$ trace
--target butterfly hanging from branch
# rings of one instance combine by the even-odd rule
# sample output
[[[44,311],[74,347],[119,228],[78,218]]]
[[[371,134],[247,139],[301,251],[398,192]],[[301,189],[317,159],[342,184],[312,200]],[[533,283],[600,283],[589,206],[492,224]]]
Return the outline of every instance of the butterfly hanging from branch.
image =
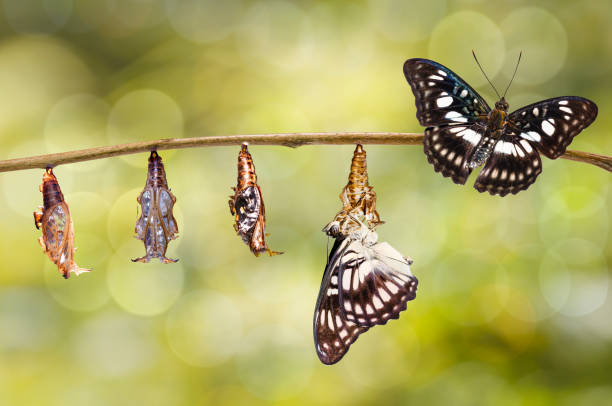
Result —
[[[508,113],[509,106],[504,97],[518,68],[518,62],[511,80],[502,97],[492,85],[499,99],[492,110],[482,97],[454,72],[439,63],[426,59],[414,58],[406,61],[403,70],[415,97],[418,123],[426,127],[423,143],[426,156],[437,172],[459,184],[465,184],[472,170],[484,164],[473,186],[479,191],[504,196],[509,193],[515,194],[528,188],[542,171],[540,153],[553,160],[562,155],[574,137],[587,127],[595,120],[598,110],[595,103],[587,99],[574,96],[557,97],[538,102]],[[482,69],[474,53],[478,66]]]

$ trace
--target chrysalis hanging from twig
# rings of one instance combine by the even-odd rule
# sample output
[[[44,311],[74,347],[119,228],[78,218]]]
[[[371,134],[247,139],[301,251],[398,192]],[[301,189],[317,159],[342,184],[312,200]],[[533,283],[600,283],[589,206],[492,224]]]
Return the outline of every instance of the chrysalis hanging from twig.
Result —
[[[43,180],[40,189],[43,195],[43,206],[39,207],[39,211],[34,212],[34,220],[37,229],[42,229],[42,235],[38,240],[41,246],[50,259],[55,263],[65,279],[69,278],[70,271],[78,275],[81,273],[90,271],[90,269],[81,268],[74,262],[74,229],[68,206],[65,201],[58,182],[51,168],[47,168],[43,176]]]
[[[379,215],[376,210],[376,194],[373,189],[369,184],[367,170],[366,153],[361,144],[357,144],[352,160],[349,176],[348,183],[343,189],[339,197],[343,205],[341,211],[337,213],[333,221],[328,224],[323,230],[329,235],[335,237],[346,236],[355,231],[360,229],[360,224],[354,219],[363,219],[367,224],[373,228],[385,222],[380,220]]]
[[[283,253],[270,250],[265,241],[265,209],[260,187],[258,185],[253,160],[247,148],[247,144],[243,143],[238,158],[238,169],[237,186],[231,189],[236,193],[230,197],[229,204],[231,214],[235,216],[235,222],[234,227],[237,233],[250,248],[254,255],[258,256],[263,252],[267,251],[270,256]]]
[[[176,199],[168,187],[163,163],[161,158],[156,151],[152,151],[149,158],[147,180],[144,189],[137,199],[141,209],[141,215],[137,221],[135,230],[137,238],[143,241],[146,249],[146,255],[132,260],[134,262],[148,262],[152,258],[159,258],[162,263],[173,263],[179,260],[165,257],[168,243],[178,237],[178,227],[172,211]]]

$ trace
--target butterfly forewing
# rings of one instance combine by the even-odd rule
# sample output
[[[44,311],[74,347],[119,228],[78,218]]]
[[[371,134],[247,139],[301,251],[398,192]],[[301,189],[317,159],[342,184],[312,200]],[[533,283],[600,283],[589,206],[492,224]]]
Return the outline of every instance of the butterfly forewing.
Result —
[[[526,189],[533,183],[541,172],[542,168],[541,160],[539,154],[527,140],[506,135],[497,141],[484,167],[477,177],[474,187],[480,192],[488,192],[493,195],[497,194],[504,196],[509,193],[515,194],[522,190]]]
[[[471,88],[464,80],[447,68],[431,60],[417,58],[407,60],[404,65],[404,74],[411,87],[414,94],[417,110],[417,118],[422,126],[439,126],[443,124],[473,122],[482,116],[486,116],[490,110],[488,106],[478,93]]]
[[[515,111],[509,115],[506,134],[520,137],[529,141],[542,153],[552,159],[558,158],[563,154],[573,138],[594,121],[598,112],[597,106],[592,101],[579,97],[569,96],[549,99],[532,104]]]
[[[368,327],[362,327],[345,319],[340,311],[338,284],[341,258],[350,242],[349,238],[335,240],[334,246],[330,252],[320,289],[314,315],[313,326],[315,345],[318,357],[325,364],[333,364],[339,361],[346,353],[351,345],[361,333],[367,331]]]
[[[415,298],[418,282],[410,271],[410,261],[404,257],[396,250],[386,242],[374,244],[370,247],[365,247],[359,239],[350,243],[341,259],[339,278],[340,286],[340,304],[343,314],[348,322],[353,322],[360,326],[371,327],[380,324],[385,324],[390,319],[397,319],[400,312],[406,309],[407,302]]]
[[[441,172],[443,176],[450,177],[456,184],[465,184],[472,170],[468,167],[467,163],[475,148],[482,139],[481,133],[483,128],[477,125],[465,126],[467,125],[443,125],[426,128],[424,139],[424,150],[429,162],[433,165],[436,172]]]

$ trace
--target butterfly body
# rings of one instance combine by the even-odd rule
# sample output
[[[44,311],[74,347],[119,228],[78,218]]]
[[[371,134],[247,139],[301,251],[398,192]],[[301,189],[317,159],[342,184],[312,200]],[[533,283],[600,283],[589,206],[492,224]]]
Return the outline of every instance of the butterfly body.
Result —
[[[404,74],[415,96],[418,121],[425,127],[424,142],[425,153],[434,170],[458,184],[465,184],[473,168],[484,165],[477,178],[474,186],[478,191],[503,196],[509,193],[515,194],[529,187],[541,172],[540,152],[551,159],[560,157],[575,136],[592,123],[597,115],[597,106],[591,101],[581,97],[569,96],[547,99],[508,113],[508,104],[502,96],[492,110],[480,95],[455,73],[439,63],[427,59],[413,58],[404,63]]]

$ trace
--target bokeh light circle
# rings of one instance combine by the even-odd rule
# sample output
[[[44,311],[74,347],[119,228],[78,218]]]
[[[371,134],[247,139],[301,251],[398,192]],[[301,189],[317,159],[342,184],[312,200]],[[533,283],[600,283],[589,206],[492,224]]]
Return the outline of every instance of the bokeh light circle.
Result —
[[[476,52],[479,60],[489,77],[493,80],[502,67],[505,53],[505,43],[502,33],[496,23],[484,15],[473,11],[460,11],[444,18],[436,27],[431,36],[429,44],[429,57],[447,66],[468,82],[472,86],[479,86],[485,84],[486,80],[476,65],[471,54],[472,49]]]
[[[155,339],[154,331],[146,321],[131,316],[119,314],[104,314],[100,316],[88,319],[72,336],[72,349],[77,362],[86,370],[100,377],[115,378],[129,376],[146,370],[155,364],[160,352],[159,344]]]
[[[349,352],[341,362],[339,366],[345,379],[354,387],[363,389],[367,392],[368,388],[384,388],[402,384],[402,381],[411,376],[419,362],[420,346],[419,340],[414,331],[408,324],[407,315],[405,314],[399,319],[403,321],[401,326],[392,321],[394,326],[382,329],[373,329],[362,335],[352,346]],[[394,336],[392,333],[402,330]]]
[[[608,297],[609,285],[608,266],[601,247],[587,240],[571,238],[559,242],[549,250],[541,266],[541,292],[550,302],[558,307],[560,312],[567,316],[580,317],[593,312],[603,305]],[[559,274],[558,278],[550,277],[556,270]]]
[[[480,255],[476,252],[461,252],[447,257],[437,265],[434,272],[432,288],[438,298],[436,302],[447,318],[461,325],[476,325],[488,322],[498,315],[507,300],[504,287],[508,279],[507,273],[504,267],[488,257]],[[462,272],[457,272],[457,266],[462,266]]]
[[[401,0],[371,0],[369,3],[378,30],[388,39],[399,42],[417,42],[426,38],[438,21],[445,15],[447,0],[432,0],[420,2],[409,2]]]
[[[199,290],[184,295],[173,307],[168,314],[166,322],[166,331],[169,344],[177,356],[190,365],[201,366],[212,366],[224,361],[234,355],[240,348],[242,344],[242,319],[240,310],[232,298],[217,292],[209,290]]]
[[[108,262],[107,281],[112,298],[125,310],[130,313],[142,316],[153,316],[166,312],[175,302],[179,297],[183,289],[184,275],[183,267],[180,262],[171,264],[164,264],[153,258],[148,264],[134,263],[130,260],[144,254],[144,248],[142,242],[135,240],[124,244]]]
[[[84,93],[68,96],[58,101],[49,111],[45,124],[44,135],[48,153],[64,152],[69,145],[71,149],[78,149],[96,147],[105,145],[107,141],[106,136],[107,121],[110,108],[106,102],[94,95]],[[93,161],[87,168],[90,169],[102,165],[102,161]],[[83,165],[75,165],[70,168],[77,170],[85,168]]]
[[[108,143],[113,144],[171,138],[180,138],[183,134],[183,115],[180,107],[170,96],[158,90],[152,89],[141,89],[127,93],[113,105],[108,122]],[[119,157],[134,167],[147,167],[147,161],[140,155],[136,154]],[[164,151],[164,158],[171,157],[175,151]]]
[[[258,65],[262,62],[279,66],[286,69],[300,68],[310,63],[314,46],[311,40],[311,33],[312,27],[307,14],[299,7],[293,3],[281,0],[272,0],[267,2],[260,1],[255,3],[249,8],[241,26],[237,33],[239,37],[239,48],[245,61],[251,65],[256,58]],[[261,65],[263,74],[266,66]]]
[[[220,40],[226,37],[234,31],[236,27],[241,21],[243,10],[243,4],[242,0],[225,0],[221,1],[209,0],[166,0],[166,10],[170,22],[175,31],[187,39],[200,43],[206,43]]]
[[[517,74],[515,78],[516,83],[531,85],[542,83],[554,77],[562,68],[566,58],[568,43],[566,31],[559,19],[545,9],[537,7],[524,7],[512,11],[501,23],[501,27],[508,49],[503,69],[504,75],[510,78],[514,70],[519,53],[523,50],[523,57]]]
[[[107,303],[110,297],[105,281],[106,277],[106,259],[111,255],[111,249],[106,239],[94,234],[83,232],[78,232],[75,237],[75,245],[78,249],[75,254],[75,258],[79,266],[90,269],[93,271],[77,276],[72,274],[67,282],[52,262],[46,260],[43,272],[46,286],[52,297],[62,306],[69,309],[79,311],[92,311],[100,308]]]
[[[312,374],[314,358],[311,342],[295,330],[284,325],[273,325],[261,325],[250,332],[244,339],[242,351],[237,355],[236,360],[239,377],[246,389],[262,399],[277,401],[295,397],[307,388]]]
[[[30,0],[26,1],[16,0],[2,0],[4,18],[14,30],[20,33],[53,33],[66,24],[72,13],[74,5],[74,0]]]
[[[55,345],[62,335],[60,322],[57,312],[57,307],[43,289],[21,287],[14,288],[4,288],[0,290],[0,336],[0,351],[13,353],[20,351],[37,351],[46,347]]]

